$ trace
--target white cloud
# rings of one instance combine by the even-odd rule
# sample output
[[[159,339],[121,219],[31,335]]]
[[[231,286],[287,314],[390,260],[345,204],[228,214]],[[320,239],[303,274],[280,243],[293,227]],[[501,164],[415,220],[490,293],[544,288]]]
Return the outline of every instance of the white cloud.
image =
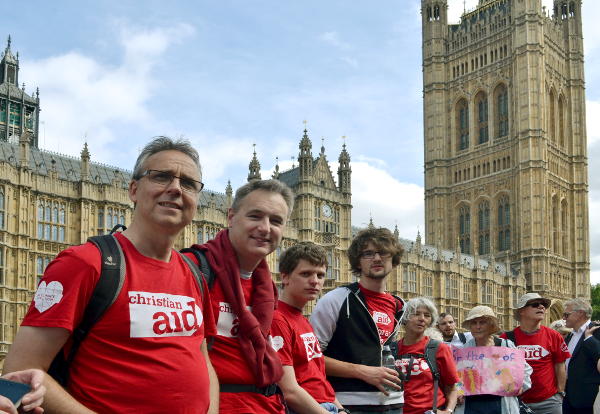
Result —
[[[587,136],[588,147],[600,142],[600,102],[588,100],[586,103],[586,114]]]
[[[328,44],[337,48],[341,50],[346,50],[350,49],[350,45],[347,43],[341,40],[339,34],[334,31],[329,31],[331,32],[326,32],[320,35],[319,39]]]
[[[192,26],[182,25],[166,28],[140,29],[123,26],[119,29],[119,45],[123,50],[122,62],[115,64],[107,64],[89,56],[76,52],[70,52],[60,55],[22,63],[23,78],[40,87],[42,110],[40,118],[44,123],[40,128],[40,142],[43,148],[74,155],[80,153],[86,134],[89,141],[93,159],[109,160],[114,147],[111,143],[124,139],[121,128],[125,122],[156,127],[160,122],[155,120],[148,102],[157,86],[152,75],[153,68],[170,45],[193,33]],[[132,155],[137,155],[137,149],[131,148]],[[153,132],[164,128],[152,128]]]
[[[415,184],[402,182],[391,176],[386,170],[363,161],[354,161],[352,165],[352,202],[353,206],[352,217],[352,224],[361,227],[367,225],[372,215],[374,225],[388,227],[392,230],[397,223],[400,237],[415,239],[418,229],[423,230],[424,194],[423,188]]]

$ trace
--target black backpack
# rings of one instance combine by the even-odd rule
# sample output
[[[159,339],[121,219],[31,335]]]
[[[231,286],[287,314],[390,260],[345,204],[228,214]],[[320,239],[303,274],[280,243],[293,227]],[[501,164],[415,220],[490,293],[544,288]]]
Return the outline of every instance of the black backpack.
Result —
[[[68,353],[62,348],[55,357],[48,370],[48,374],[56,380],[63,387],[67,385],[69,377],[69,368],[81,344],[93,327],[116,300],[122,288],[125,278],[125,262],[123,252],[113,233],[120,228],[126,229],[124,225],[116,225],[108,235],[96,236],[88,238],[99,250],[101,254],[101,273],[90,299],[85,309],[81,322],[73,331],[71,347]],[[204,288],[202,281],[204,277],[202,273],[205,269],[204,263],[208,273],[214,278],[207,261],[198,261],[202,264],[200,268],[189,258],[184,255],[180,254],[192,272],[203,296],[205,295]]]
[[[433,405],[432,409],[435,413],[437,409],[437,399],[440,377],[440,373],[437,364],[436,355],[441,341],[430,338],[425,347],[423,354],[405,354],[398,356],[399,359],[410,358],[410,360],[405,381],[410,380],[412,365],[412,361],[416,358],[424,358],[428,365],[432,374],[434,386],[433,393]]]

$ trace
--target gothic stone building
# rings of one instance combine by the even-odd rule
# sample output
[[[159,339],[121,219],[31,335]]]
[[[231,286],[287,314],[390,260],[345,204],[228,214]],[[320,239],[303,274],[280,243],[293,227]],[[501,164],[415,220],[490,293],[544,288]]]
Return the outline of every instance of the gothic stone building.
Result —
[[[564,79],[566,71],[581,70],[581,52],[570,51],[565,56],[563,36],[573,46],[580,45],[581,35],[571,36],[569,30],[581,30],[578,8],[563,18],[548,19],[528,5],[527,19],[506,17],[483,31],[502,34],[502,42],[486,48],[473,71],[461,69],[475,65],[474,41],[489,38],[470,29],[479,13],[464,15],[462,25],[446,27],[446,2],[423,0],[427,237],[431,245],[403,239],[395,232],[406,252],[388,282],[388,290],[405,298],[423,295],[432,297],[442,311],[453,312],[460,323],[469,309],[478,304],[489,304],[499,315],[504,328],[513,327],[512,313],[516,300],[528,288],[563,297],[537,281],[556,280],[564,284],[563,292],[575,292],[575,276],[582,296],[588,283],[587,203],[582,83]],[[83,243],[89,236],[107,233],[116,223],[129,224],[133,207],[126,192],[132,172],[93,162],[86,144],[77,158],[38,149],[39,93],[34,98],[18,87],[19,59],[12,54],[9,40],[0,65],[0,360],[6,353],[47,264],[57,253],[71,245]],[[298,241],[311,240],[326,247],[330,265],[326,279],[326,291],[354,280],[345,255],[355,229],[351,226],[351,159],[344,145],[338,158],[337,181],[332,172],[323,147],[316,157],[306,129],[300,140],[297,166],[283,172],[276,166],[273,176],[288,184],[296,193],[296,207],[289,221],[282,246],[267,259],[277,280],[277,261],[281,250]],[[224,192],[202,191],[195,219],[180,235],[177,248],[205,242],[226,226],[227,210],[232,201],[233,190],[229,183]],[[490,120],[488,141],[469,144],[469,136],[475,136],[476,125],[469,122],[465,148],[458,144],[455,108],[466,108],[463,116],[474,120],[475,97],[492,95],[502,101],[505,136],[498,136],[497,129]],[[552,42],[542,52],[552,56],[542,60],[538,46],[526,40],[515,57],[515,74],[506,66],[512,61],[511,30],[520,38],[549,30]],[[515,75],[522,76],[526,86],[532,76],[540,76],[540,61],[547,61],[549,79],[537,85],[546,92],[540,96],[513,89]],[[548,114],[540,109],[539,103],[513,104],[517,92],[532,99],[555,102],[548,111],[563,114],[552,125],[552,140],[545,130]],[[478,232],[470,224],[470,215],[476,216],[481,200],[487,202],[488,231]],[[479,255],[480,244],[475,243],[480,234],[490,239],[502,228],[502,244],[490,243]],[[480,5],[505,15],[513,3],[496,1]],[[255,153],[250,162],[248,180],[260,178],[260,165]],[[563,311],[559,299],[552,306],[550,319],[557,319]],[[464,48],[460,60],[448,58],[451,48]],[[555,266],[555,273],[538,273],[539,263]],[[553,226],[549,245],[542,249],[536,242],[547,239],[548,225]],[[502,223],[490,220],[502,204]],[[525,31],[519,24],[530,24],[534,15],[537,23]],[[523,9],[523,0],[518,0],[513,12]],[[495,102],[490,98],[490,114],[495,114]],[[519,215],[537,213],[535,221]],[[568,56],[569,68],[557,58]],[[464,205],[469,215],[457,216]],[[502,79],[490,86],[492,76]],[[483,154],[486,162],[474,163]],[[468,28],[469,35],[457,36]],[[537,66],[528,69],[525,61]],[[529,130],[520,124],[533,124]],[[494,194],[484,193],[498,187]]]
[[[588,180],[586,145],[582,8],[582,0],[554,1],[553,11],[546,11],[539,0],[480,0],[475,10],[463,14],[459,24],[447,24],[447,0],[421,0],[424,95],[425,197],[425,241],[466,253],[507,263],[525,277],[527,289],[557,300],[590,296],[589,261]]]

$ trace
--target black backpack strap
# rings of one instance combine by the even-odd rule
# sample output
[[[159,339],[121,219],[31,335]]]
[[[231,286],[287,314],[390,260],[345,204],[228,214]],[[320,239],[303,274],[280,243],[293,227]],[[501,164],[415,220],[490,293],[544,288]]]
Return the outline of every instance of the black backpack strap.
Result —
[[[441,341],[430,338],[425,348],[425,358],[431,370],[434,384],[433,395],[433,405],[432,409],[435,413],[437,409],[438,390],[439,386],[440,374],[437,364],[436,356],[438,348],[439,348]]]
[[[205,298],[204,283],[203,284],[204,278],[199,268],[194,261],[182,253],[178,252],[178,253],[190,269],[199,287],[202,297]]]
[[[193,247],[185,248],[180,250],[181,253],[192,253],[196,259],[199,265],[200,270],[203,274],[209,288],[209,290],[212,289],[216,275],[212,270],[208,261],[206,257],[205,251]]]
[[[494,335],[493,338],[494,342],[494,346],[502,346],[502,339],[499,337]]]
[[[71,336],[72,341],[70,350],[66,356],[60,351],[53,361],[48,372],[54,378],[62,385],[66,386],[69,376],[69,368],[77,352],[79,347],[90,331],[106,311],[114,302],[118,296],[124,283],[125,271],[125,262],[123,252],[114,235],[107,235],[90,237],[88,241],[94,244],[100,250],[101,260],[101,269],[100,276],[84,312],[81,322],[74,330]]]
[[[460,340],[462,344],[466,344],[467,339],[465,334],[463,332],[459,332],[458,334],[459,340]]]
[[[513,342],[516,347],[517,345],[517,343],[514,330],[510,330],[512,331],[506,331],[505,334],[507,338]]]

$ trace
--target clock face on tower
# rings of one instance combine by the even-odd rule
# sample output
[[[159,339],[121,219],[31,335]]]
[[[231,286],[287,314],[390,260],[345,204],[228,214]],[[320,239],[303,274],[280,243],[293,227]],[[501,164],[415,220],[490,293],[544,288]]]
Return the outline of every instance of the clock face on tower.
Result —
[[[324,216],[328,218],[330,218],[332,215],[332,209],[328,204],[324,204],[322,207],[322,211]]]

